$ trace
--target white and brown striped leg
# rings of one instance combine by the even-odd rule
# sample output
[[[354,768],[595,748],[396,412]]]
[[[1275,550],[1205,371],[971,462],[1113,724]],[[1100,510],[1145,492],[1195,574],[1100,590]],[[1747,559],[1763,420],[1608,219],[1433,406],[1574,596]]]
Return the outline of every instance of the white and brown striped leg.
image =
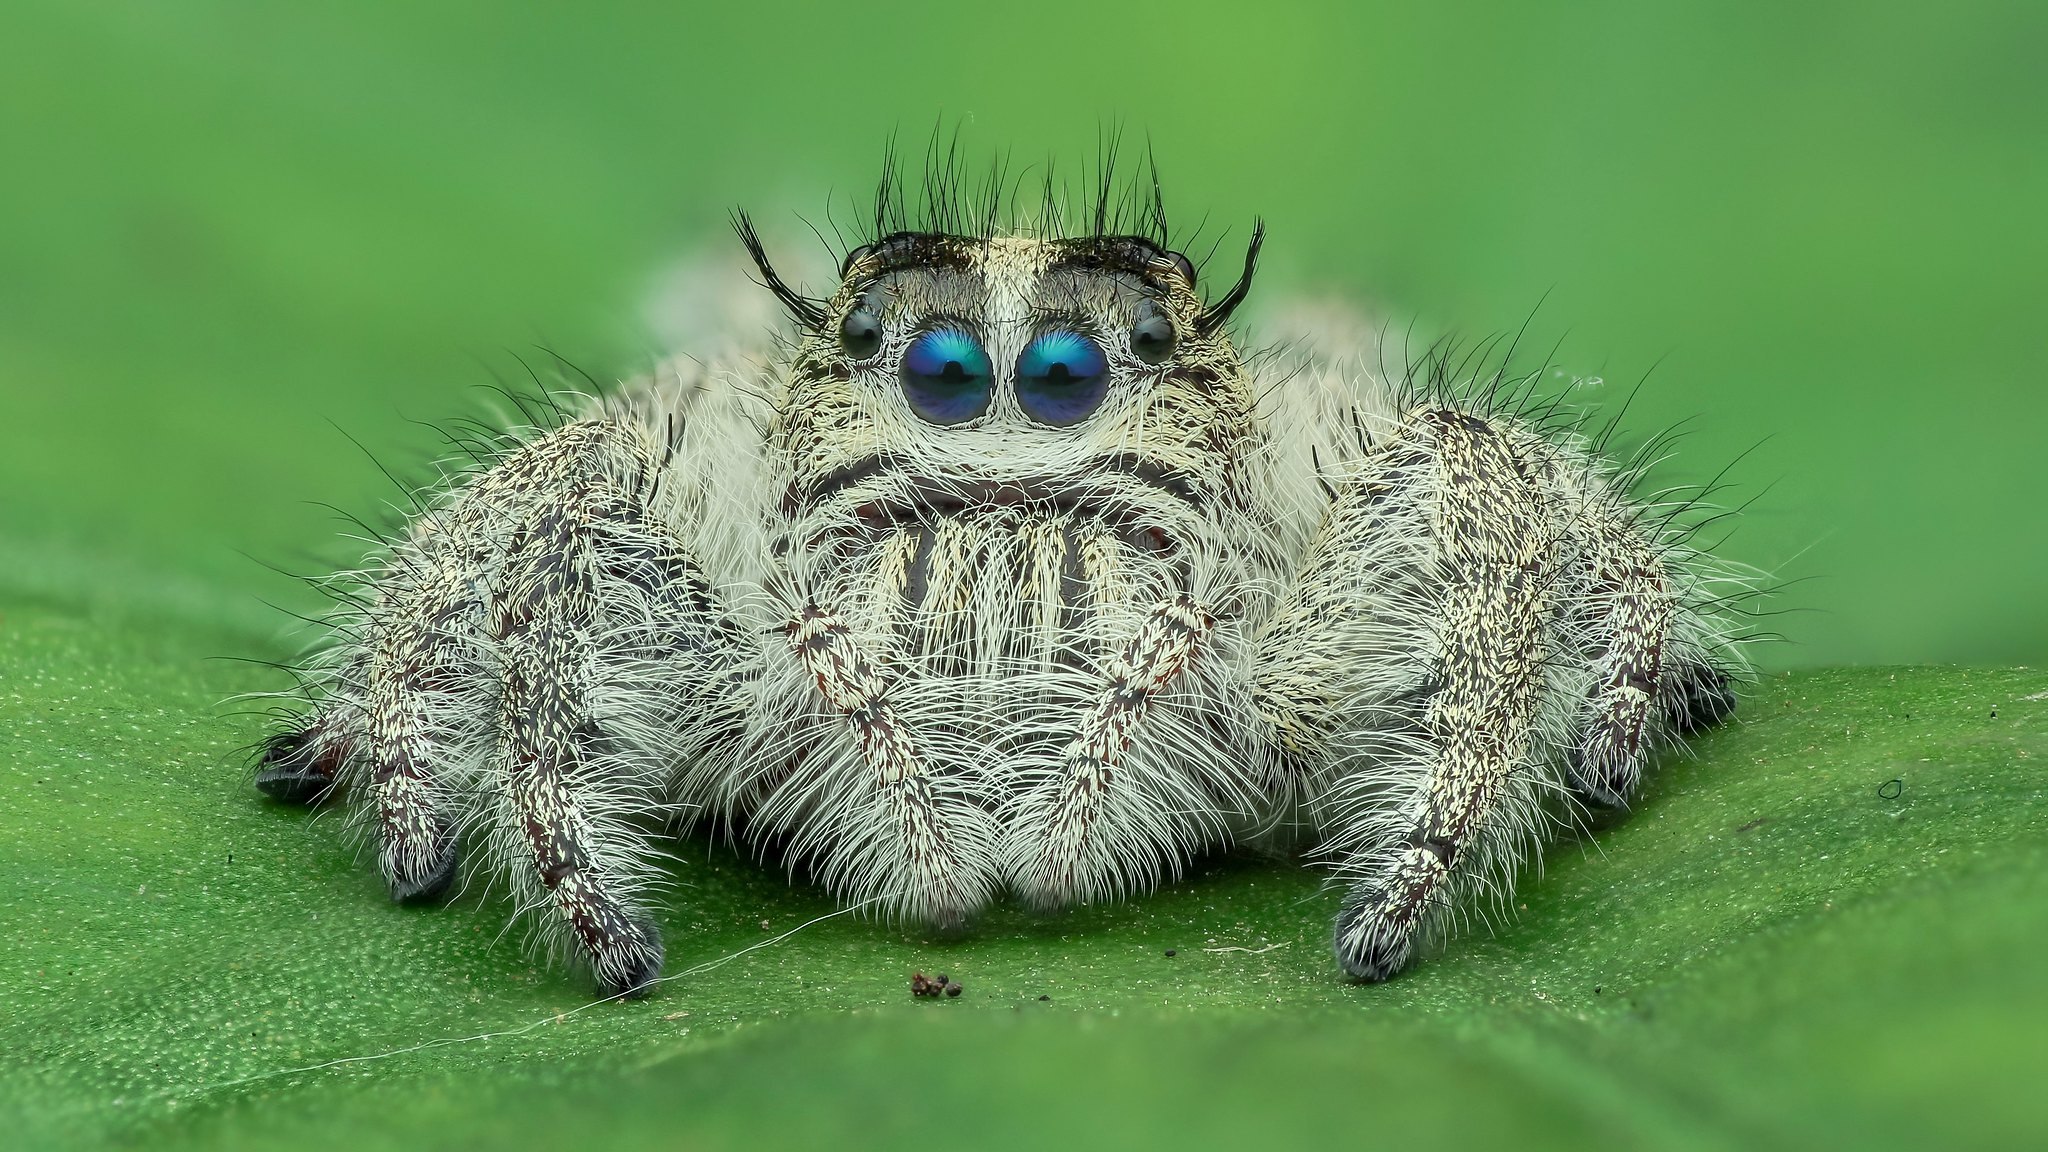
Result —
[[[657,493],[656,448],[625,427],[595,421],[565,426],[525,446],[417,523],[378,579],[354,638],[325,676],[322,710],[270,744],[259,787],[318,796],[335,787],[358,798],[397,899],[438,896],[455,877],[458,840],[484,832],[490,870],[509,885],[522,910],[543,909],[542,933],[588,959],[607,992],[642,992],[659,973],[663,949],[638,895],[658,876],[647,818],[668,811],[675,771],[736,730],[733,674],[747,655],[743,636],[719,609],[702,574],[651,509]]]
[[[1103,659],[1101,688],[1081,716],[1052,779],[1039,788],[1045,795],[1020,807],[1010,852],[1013,858],[1009,871],[1022,899],[1041,908],[1112,897],[1152,881],[1146,861],[1156,855],[1156,846],[1133,841],[1134,830],[1148,839],[1175,826],[1175,820],[1141,819],[1142,830],[1107,826],[1120,798],[1126,807],[1139,801],[1122,777],[1134,737],[1155,699],[1178,679],[1214,622],[1208,610],[1184,593],[1154,606],[1129,641]]]
[[[1580,478],[1570,486],[1591,494],[1572,501],[1567,519],[1575,556],[1560,592],[1566,602],[1564,629],[1569,644],[1587,663],[1587,688],[1576,709],[1574,738],[1566,750],[1567,773],[1573,789],[1588,802],[1609,807],[1626,807],[1640,787],[1642,773],[1658,744],[1671,736],[1688,734],[1725,720],[1736,706],[1730,676],[1718,665],[1727,655],[1701,643],[1702,621],[1683,591],[1685,576],[1641,523],[1642,517],[1594,479]]]
[[[266,741],[256,779],[257,787],[280,801],[315,805],[345,792],[360,802],[355,818],[370,836],[393,899],[403,903],[439,900],[456,876],[459,827],[476,760],[462,719],[482,707],[485,696],[477,621],[482,617],[478,583],[460,568],[464,546],[452,542],[448,522],[434,519],[419,534],[434,546],[401,548],[375,583],[374,601],[363,610],[331,666],[313,669],[323,697],[317,710]]]
[[[660,974],[663,951],[657,928],[626,894],[642,878],[620,874],[632,854],[601,844],[600,821],[621,822],[603,809],[626,800],[615,782],[597,780],[593,762],[604,737],[591,713],[587,667],[594,646],[590,633],[598,614],[593,602],[592,543],[574,521],[584,509],[560,506],[544,513],[512,559],[510,588],[497,606],[501,627],[500,760],[513,818],[546,902],[591,963],[605,993],[642,993]]]
[[[472,582],[464,579],[454,552],[444,550],[437,555],[410,555],[393,572],[385,609],[371,634],[364,664],[365,690],[362,789],[374,811],[380,864],[394,900],[407,903],[437,900],[446,894],[456,875],[460,817],[466,781],[450,778],[467,758],[457,717],[470,709],[451,705],[451,697],[480,698],[479,654],[472,623],[478,607]]]
[[[403,903],[436,900],[446,893],[456,876],[458,827],[469,780],[449,778],[473,766],[459,718],[476,710],[484,699],[478,633],[482,599],[478,582],[463,564],[476,542],[460,520],[441,508],[414,525],[411,539],[397,547],[354,612],[337,622],[344,639],[305,669],[308,686],[318,698],[317,709],[266,740],[255,781],[257,788],[283,802],[313,805],[347,794],[359,802],[353,817],[373,842],[393,899]]]
[[[620,429],[591,424],[581,438],[534,455],[526,483],[545,498],[528,504],[511,529],[504,567],[492,601],[498,666],[496,852],[525,905],[544,904],[555,928],[572,940],[607,994],[644,995],[660,975],[664,947],[643,895],[659,876],[652,824],[670,809],[675,776],[737,728],[731,675],[745,658],[746,639],[719,609],[700,570],[649,509],[653,496],[651,452]]]
[[[1575,520],[1575,534],[1582,538],[1581,561],[1571,583],[1579,609],[1573,613],[1592,675],[1588,693],[1578,708],[1578,737],[1568,756],[1571,783],[1582,796],[1605,807],[1624,806],[1635,793],[1657,732],[1659,698],[1664,689],[1667,642],[1678,605],[1660,559],[1617,510],[1595,507]]]
[[[1433,627],[1437,686],[1422,710],[1425,779],[1408,812],[1406,837],[1344,867],[1354,879],[1336,924],[1335,947],[1340,963],[1355,979],[1383,980],[1406,966],[1426,922],[1456,895],[1454,878],[1497,867],[1498,846],[1529,834],[1516,790],[1527,792],[1530,767],[1540,754],[1538,724],[1550,627],[1549,565],[1554,547],[1543,498],[1508,436],[1478,417],[1454,411],[1434,411],[1420,418],[1433,447],[1435,473],[1428,507],[1438,588]]]
[[[925,767],[917,737],[891,700],[891,684],[880,665],[862,649],[843,619],[815,605],[807,605],[788,627],[789,644],[824,699],[843,718],[866,775],[857,803],[865,810],[846,813],[834,833],[839,842],[826,865],[829,881],[843,890],[873,894],[893,914],[915,922],[948,928],[957,926],[989,898],[987,878],[976,861],[986,850],[970,841],[980,838],[971,822],[947,819],[948,806],[959,816],[971,815],[942,799]]]
[[[1454,905],[1509,872],[1535,831],[1547,666],[1552,645],[1554,522],[1533,462],[1522,458],[1514,432],[1456,409],[1418,411],[1390,435],[1365,443],[1353,469],[1339,477],[1327,517],[1261,645],[1255,704],[1307,782],[1326,844],[1349,887],[1335,923],[1334,947],[1341,966],[1356,979],[1383,980],[1407,965],[1422,937],[1441,928]]]

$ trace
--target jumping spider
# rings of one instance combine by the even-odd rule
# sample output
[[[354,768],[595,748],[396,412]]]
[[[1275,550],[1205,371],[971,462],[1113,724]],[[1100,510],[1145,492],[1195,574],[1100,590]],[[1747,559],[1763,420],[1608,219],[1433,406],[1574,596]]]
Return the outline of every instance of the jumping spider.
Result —
[[[1729,714],[1740,657],[1718,609],[1727,571],[1693,548],[1662,505],[1629,497],[1636,475],[1499,370],[1465,376],[1443,348],[1385,372],[1340,335],[1317,351],[1246,357],[1227,326],[1250,289],[1262,233],[1255,230],[1237,281],[1211,302],[1151,201],[1135,225],[1115,221],[1106,194],[1090,228],[962,220],[954,207],[910,227],[885,195],[872,240],[847,253],[829,300],[806,298],[777,275],[744,216],[739,228],[763,283],[793,323],[749,346],[735,333],[545,427],[514,432],[465,482],[448,487],[366,571],[340,577],[348,605],[308,670],[309,701],[267,745],[257,786],[284,801],[350,796],[397,900],[441,897],[467,852],[475,879],[504,882],[547,938],[588,961],[605,993],[643,994],[662,971],[663,944],[649,911],[662,825],[706,817],[809,868],[839,898],[913,925],[958,926],[1005,894],[1038,909],[1117,899],[1175,877],[1195,853],[1280,829],[1309,837],[1346,887],[1333,931],[1336,959],[1354,979],[1387,979],[1484,895],[1502,901],[1522,859],[1585,803],[1624,805],[1657,745]]]

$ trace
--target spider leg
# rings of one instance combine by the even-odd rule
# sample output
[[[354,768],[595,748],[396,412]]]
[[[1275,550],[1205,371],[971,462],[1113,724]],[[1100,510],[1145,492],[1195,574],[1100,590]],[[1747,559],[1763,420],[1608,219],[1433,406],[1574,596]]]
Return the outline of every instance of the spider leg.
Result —
[[[1422,710],[1421,731],[1428,747],[1421,783],[1404,816],[1409,822],[1406,836],[1348,867],[1355,879],[1335,925],[1335,948],[1346,971],[1358,979],[1383,980],[1407,964],[1424,919],[1445,900],[1456,870],[1473,867],[1475,842],[1512,837],[1525,809],[1530,762],[1540,754],[1539,718],[1548,640],[1550,542],[1542,498],[1507,436],[1481,419],[1455,411],[1437,411],[1422,418],[1434,442],[1434,498],[1429,512],[1440,580],[1436,617],[1437,686]]]
[[[1563,520],[1572,558],[1566,562],[1561,627],[1567,648],[1578,653],[1588,672],[1585,690],[1576,704],[1573,738],[1565,748],[1566,774],[1573,789],[1589,802],[1608,807],[1625,807],[1639,788],[1644,768],[1657,745],[1670,737],[1688,735],[1727,719],[1736,705],[1723,641],[1706,628],[1691,603],[1700,595],[1687,589],[1688,569],[1643,522],[1646,517],[1596,477],[1567,465],[1550,469],[1568,513]]]
[[[387,587],[387,607],[362,660],[366,691],[362,709],[367,766],[360,789],[372,806],[378,833],[379,861],[394,900],[404,903],[434,901],[446,894],[456,876],[461,796],[467,774],[461,729],[454,719],[474,709],[480,652],[476,644],[466,642],[478,604],[452,548],[405,557]]]
[[[1024,900],[1043,907],[1114,896],[1148,881],[1145,846],[1134,839],[1170,826],[1172,821],[1140,816],[1141,830],[1116,826],[1131,823],[1133,813],[1117,811],[1120,783],[1122,800],[1140,802],[1140,792],[1121,780],[1132,741],[1154,698],[1173,685],[1214,623],[1209,611],[1184,593],[1152,607],[1133,638],[1102,661],[1102,686],[1083,712],[1053,774],[1018,811],[1009,850],[1013,882]]]
[[[1592,674],[1589,689],[1577,707],[1578,738],[1568,753],[1568,771],[1575,790],[1594,802],[1608,807],[1624,806],[1637,789],[1658,723],[1657,706],[1666,673],[1667,644],[1678,604],[1660,559],[1629,523],[1595,503],[1573,521],[1583,542],[1574,584],[1579,602],[1573,622],[1586,638],[1579,646],[1586,654]]]
[[[662,946],[640,896],[657,875],[647,817],[671,813],[677,773],[734,731],[744,637],[714,602],[710,587],[660,513],[657,453],[643,431],[609,421],[566,425],[529,443],[421,519],[378,578],[363,618],[321,679],[325,699],[311,722],[272,740],[258,782],[267,791],[322,795],[337,788],[360,797],[395,899],[418,900],[443,894],[455,878],[458,842],[481,831],[489,870],[508,884],[522,909],[545,909],[540,931],[589,959],[607,993],[642,994],[661,969]]]
[[[1350,886],[1336,921],[1335,951],[1346,972],[1361,980],[1385,980],[1409,962],[1419,938],[1442,923],[1444,911],[1509,867],[1535,831],[1544,746],[1543,711],[1550,658],[1554,537],[1542,487],[1508,431],[1462,411],[1439,409],[1415,413],[1346,479],[1298,578],[1262,640],[1255,707],[1274,724],[1278,740],[1304,767],[1328,846]]]
[[[628,895],[639,879],[631,874],[632,857],[646,855],[630,827],[634,807],[659,803],[645,780],[601,780],[593,770],[602,738],[592,717],[584,661],[592,646],[587,631],[594,594],[590,542],[567,508],[547,512],[513,558],[511,588],[497,606],[502,634],[498,761],[504,774],[509,808],[499,819],[514,828],[548,905],[592,962],[605,993],[642,992],[660,973],[663,951],[657,928]],[[612,824],[610,851],[601,848],[599,824]]]
[[[1260,642],[1253,703],[1312,797],[1312,814],[1349,888],[1336,922],[1334,948],[1345,971],[1362,980],[1386,980],[1481,892],[1501,896],[1547,821],[1545,801],[1568,785],[1598,803],[1625,804],[1658,742],[1725,717],[1734,705],[1727,668],[1740,666],[1700,589],[1716,572],[1650,529],[1582,443],[1553,441],[1503,415],[1426,405],[1395,421],[1385,434],[1365,439],[1335,484],[1321,529]]]
[[[787,627],[789,645],[825,702],[843,718],[860,766],[843,817],[837,824],[824,867],[834,886],[881,898],[895,914],[923,923],[952,928],[987,901],[985,830],[977,826],[985,821],[951,797],[942,796],[926,768],[918,735],[899,713],[886,672],[861,646],[841,617],[809,604]]]
[[[594,422],[564,428],[530,449],[524,473],[506,477],[514,488],[543,495],[508,525],[505,561],[492,598],[491,626],[498,662],[492,825],[494,856],[524,907],[545,905],[544,932],[563,934],[588,961],[606,994],[645,995],[661,971],[664,947],[643,895],[659,876],[650,817],[673,816],[676,773],[706,757],[737,728],[745,636],[720,610],[701,571],[658,514],[653,450],[617,425]]]
[[[327,803],[337,793],[342,750],[329,741],[322,740],[318,723],[276,732],[264,742],[254,783],[258,789],[280,803],[311,807]]]

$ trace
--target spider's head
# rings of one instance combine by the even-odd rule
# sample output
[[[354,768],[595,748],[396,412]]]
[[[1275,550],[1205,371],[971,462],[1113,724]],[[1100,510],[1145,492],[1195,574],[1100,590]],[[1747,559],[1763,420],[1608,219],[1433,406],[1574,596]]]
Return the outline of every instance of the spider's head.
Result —
[[[742,229],[767,281],[803,326],[775,436],[790,467],[792,499],[809,506],[857,487],[884,504],[905,500],[908,487],[955,509],[982,503],[1086,504],[1102,485],[1135,479],[1197,505],[1222,493],[1251,435],[1253,395],[1225,325],[1249,287],[1261,235],[1254,234],[1240,279],[1213,303],[1206,303],[1188,258],[1133,235],[971,237],[901,231],[848,253],[836,292],[826,302],[803,299],[776,279],[748,229]]]

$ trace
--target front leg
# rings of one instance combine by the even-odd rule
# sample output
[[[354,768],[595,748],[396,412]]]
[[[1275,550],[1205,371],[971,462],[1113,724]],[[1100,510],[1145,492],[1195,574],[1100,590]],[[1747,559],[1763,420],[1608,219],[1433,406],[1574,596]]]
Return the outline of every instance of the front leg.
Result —
[[[1413,411],[1380,440],[1361,433],[1354,460],[1337,478],[1322,527],[1260,643],[1253,701],[1310,799],[1312,815],[1349,886],[1333,940],[1340,964],[1356,979],[1383,980],[1407,965],[1421,939],[1441,930],[1474,895],[1504,901],[1518,865],[1555,818],[1544,806],[1571,793],[1599,801],[1625,801],[1656,743],[1722,719],[1734,705],[1727,685],[1740,662],[1704,590],[1710,585],[1680,541],[1664,542],[1580,443],[1549,440],[1502,417],[1434,406]]]
[[[1468,413],[1443,408],[1416,414],[1389,439],[1372,445],[1332,506],[1305,565],[1262,642],[1255,702],[1309,779],[1318,821],[1350,887],[1336,923],[1335,948],[1343,968],[1356,979],[1383,980],[1407,964],[1420,938],[1442,924],[1458,899],[1510,873],[1538,828],[1548,753],[1542,722],[1551,667],[1556,531],[1539,469],[1511,433]]]
[[[540,911],[540,935],[588,961],[606,993],[642,994],[659,974],[663,950],[643,895],[658,878],[649,827],[673,809],[675,775],[739,723],[732,685],[748,649],[665,516],[659,445],[633,426],[596,420],[568,425],[524,446],[417,522],[371,585],[363,610],[313,673],[318,706],[271,743],[257,784],[280,799],[314,801],[334,790],[353,797],[397,899],[437,896],[456,880],[458,850],[482,848],[486,883],[510,891],[521,911]]]
[[[769,801],[764,810],[809,808],[810,827],[794,838],[801,847],[819,846],[822,872],[828,886],[883,904],[886,913],[914,922],[952,929],[993,895],[987,860],[992,836],[986,814],[931,776],[918,734],[902,716],[892,695],[892,678],[859,643],[844,619],[808,604],[787,626],[789,646],[814,684],[818,696],[843,720],[842,737],[853,754],[850,765],[822,757],[841,791],[839,804],[823,805]],[[821,830],[819,812],[833,812]],[[797,794],[814,785],[806,777]]]
[[[1118,897],[1154,883],[1161,861],[1175,858],[1160,845],[1179,841],[1182,854],[1204,839],[1177,812],[1206,811],[1214,799],[1192,794],[1168,777],[1134,778],[1141,769],[1131,755],[1133,741],[1157,698],[1172,690],[1216,623],[1208,610],[1183,593],[1154,605],[1129,641],[1104,656],[1099,672],[1101,683],[1077,721],[1054,766],[1027,789],[1012,812],[1007,851],[1009,875],[1023,901],[1044,908]]]

